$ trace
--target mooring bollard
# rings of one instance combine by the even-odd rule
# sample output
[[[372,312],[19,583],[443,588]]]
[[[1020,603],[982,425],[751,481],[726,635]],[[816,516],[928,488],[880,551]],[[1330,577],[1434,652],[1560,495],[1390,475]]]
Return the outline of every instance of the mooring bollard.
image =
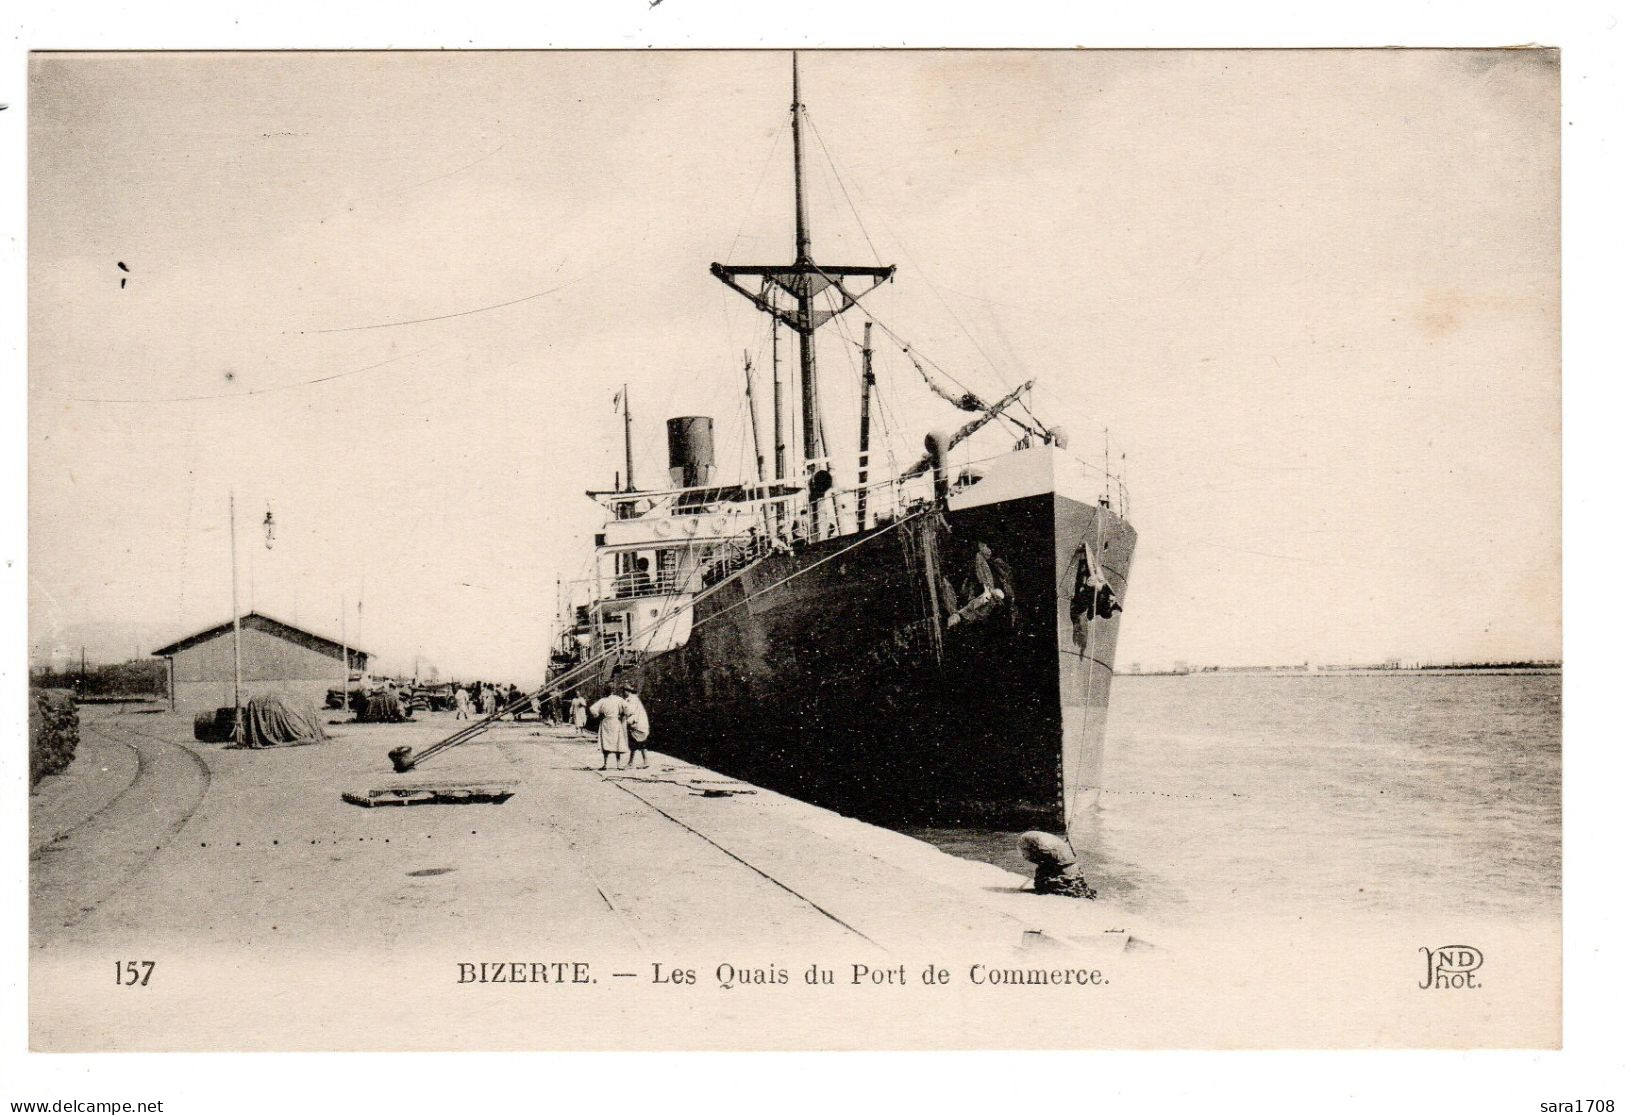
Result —
[[[402,745],[389,751],[388,756],[396,773],[408,773],[413,769],[412,754],[413,749],[409,746]]]

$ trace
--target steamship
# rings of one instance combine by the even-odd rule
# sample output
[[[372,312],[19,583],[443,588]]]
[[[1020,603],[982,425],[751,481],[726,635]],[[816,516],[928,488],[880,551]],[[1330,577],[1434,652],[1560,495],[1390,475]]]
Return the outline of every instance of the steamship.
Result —
[[[1031,408],[1032,380],[995,402],[941,384],[915,354],[908,357],[938,396],[970,416],[956,430],[930,434],[918,461],[883,478],[870,468],[871,318],[864,326],[860,445],[852,483],[827,448],[819,400],[817,333],[836,318],[865,319],[864,298],[894,277],[892,266],[842,266],[814,260],[803,184],[803,107],[796,64],[792,61],[791,129],[794,166],[794,260],[786,265],[712,264],[711,274],[795,338],[795,360],[774,364],[772,454],[757,451],[755,473],[727,479],[717,473],[712,419],[689,415],[668,420],[669,483],[659,489],[632,489],[629,447],[626,484],[588,494],[605,509],[586,579],[561,588],[559,637],[548,670],[553,693],[594,700],[626,679],[637,685],[654,721],[652,749],[807,801],[888,826],[1034,827],[1068,832],[1100,792],[1115,649],[1136,534],[1127,521],[1121,479],[1070,454],[1064,431],[1044,423]],[[988,426],[1014,439],[958,466],[967,438]],[[786,430],[785,414],[799,409],[799,430]],[[746,380],[754,433],[758,407]]]

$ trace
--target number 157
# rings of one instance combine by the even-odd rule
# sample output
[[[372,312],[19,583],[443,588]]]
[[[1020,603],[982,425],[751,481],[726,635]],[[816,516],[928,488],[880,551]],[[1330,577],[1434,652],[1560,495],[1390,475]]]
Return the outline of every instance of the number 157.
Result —
[[[115,962],[116,986],[147,986],[155,967],[155,961],[130,961]]]

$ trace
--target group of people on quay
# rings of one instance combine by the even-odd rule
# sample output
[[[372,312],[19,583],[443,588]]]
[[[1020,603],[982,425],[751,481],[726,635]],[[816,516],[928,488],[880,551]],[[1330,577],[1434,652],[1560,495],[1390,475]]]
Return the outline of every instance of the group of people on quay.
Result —
[[[516,685],[503,686],[497,683],[476,681],[466,684],[458,683],[453,696],[454,716],[457,720],[490,716],[506,709],[516,719],[522,719],[525,713],[533,712],[540,717],[545,715],[547,707],[543,692],[539,690],[527,704],[518,704],[525,693]]]
[[[505,715],[522,722],[528,714],[545,723],[570,723],[578,736],[596,736],[602,756],[601,769],[608,769],[612,758],[617,769],[629,769],[635,764],[645,768],[649,766],[646,746],[651,730],[650,717],[634,682],[623,678],[604,696],[590,705],[578,690],[567,699],[542,687],[529,695],[517,686],[477,681],[456,686],[454,697],[454,718],[459,719]]]

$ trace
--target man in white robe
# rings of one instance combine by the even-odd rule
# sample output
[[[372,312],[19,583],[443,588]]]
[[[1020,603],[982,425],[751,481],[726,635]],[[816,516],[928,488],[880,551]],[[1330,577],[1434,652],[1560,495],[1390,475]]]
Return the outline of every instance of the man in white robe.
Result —
[[[607,769],[611,755],[615,756],[616,768],[622,769],[625,748],[628,708],[624,698],[612,692],[593,704],[589,711],[598,721],[598,741],[602,755],[601,769]]]

